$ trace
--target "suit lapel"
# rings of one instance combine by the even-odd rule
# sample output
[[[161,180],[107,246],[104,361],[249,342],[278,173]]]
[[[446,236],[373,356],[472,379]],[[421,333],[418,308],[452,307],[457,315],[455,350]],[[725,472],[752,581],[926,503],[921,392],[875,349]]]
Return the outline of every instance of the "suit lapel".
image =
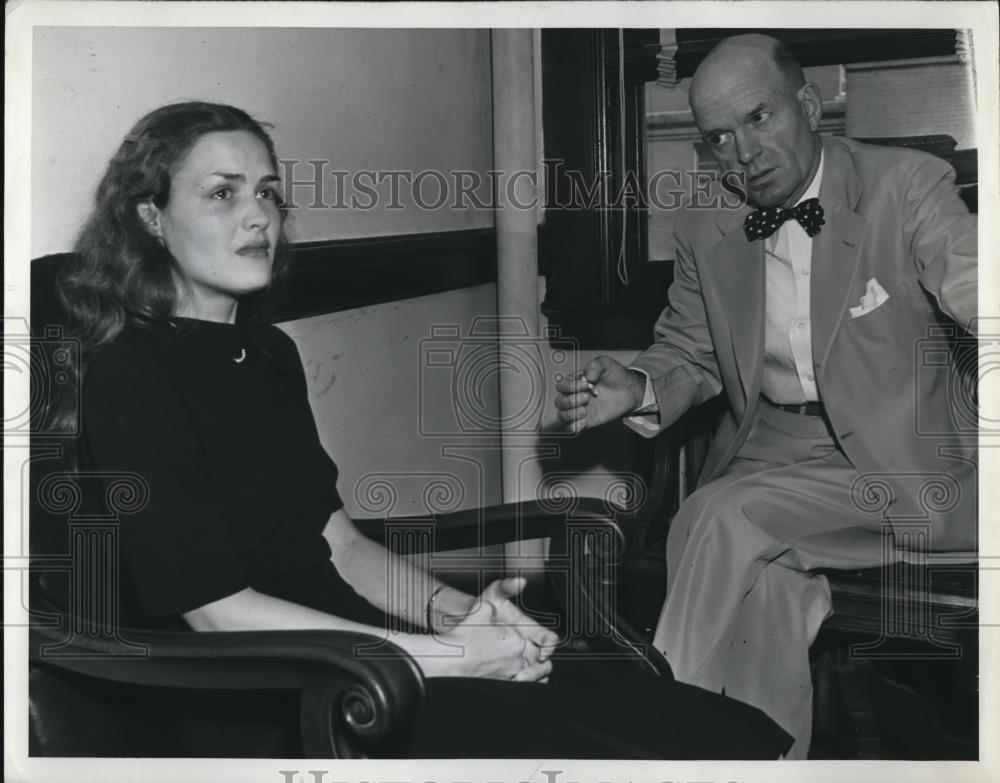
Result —
[[[849,150],[837,140],[824,138],[824,170],[820,193],[826,222],[813,244],[810,303],[813,357],[815,363],[825,363],[835,334],[848,308],[847,302],[858,268],[866,221],[854,211],[863,191]],[[743,219],[751,210],[746,205],[741,210],[720,212],[715,220],[724,237],[709,249],[707,269],[711,271],[711,281],[722,303],[736,365],[747,402],[758,397],[762,378],[764,345],[765,270],[764,241],[748,242],[742,229]]]
[[[825,364],[835,334],[848,308],[848,299],[860,260],[860,248],[866,221],[854,211],[863,191],[849,151],[836,140],[824,139],[824,169],[819,198],[824,207],[826,223],[813,242],[810,302],[813,360],[818,364]]]
[[[736,364],[747,400],[755,399],[759,390],[763,362],[764,312],[764,242],[748,242],[742,229],[742,221],[751,209],[745,208],[740,210],[720,213],[717,223],[724,237],[710,249],[708,263],[712,273],[712,281],[723,305]]]

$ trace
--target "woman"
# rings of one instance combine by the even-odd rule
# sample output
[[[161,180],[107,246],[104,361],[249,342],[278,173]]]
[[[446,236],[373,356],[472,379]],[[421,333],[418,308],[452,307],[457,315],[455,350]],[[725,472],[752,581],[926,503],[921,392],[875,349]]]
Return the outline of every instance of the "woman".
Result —
[[[712,694],[602,663],[599,672],[565,660],[553,665],[556,636],[523,614],[513,601],[524,582],[513,578],[491,584],[478,599],[448,586],[357,533],[336,491],[337,469],[320,444],[307,399],[304,373],[294,343],[278,329],[255,320],[252,313],[284,268],[283,218],[273,142],[258,122],[234,107],[197,102],[168,105],[149,113],[127,134],[98,188],[96,205],[77,245],[82,264],[64,277],[61,296],[84,346],[81,464],[92,470],[135,472],[147,481],[150,501],[144,512],[122,519],[119,547],[131,590],[127,622],[215,631],[302,629],[352,630],[383,636],[393,614],[407,630],[392,639],[414,657],[428,679],[428,705],[404,756],[776,757],[786,736],[757,711]],[[386,569],[395,569],[395,585],[424,584],[424,590],[388,592]],[[461,656],[441,656],[442,641],[464,648]],[[691,715],[713,722],[708,733]],[[468,732],[456,741],[455,726]]]

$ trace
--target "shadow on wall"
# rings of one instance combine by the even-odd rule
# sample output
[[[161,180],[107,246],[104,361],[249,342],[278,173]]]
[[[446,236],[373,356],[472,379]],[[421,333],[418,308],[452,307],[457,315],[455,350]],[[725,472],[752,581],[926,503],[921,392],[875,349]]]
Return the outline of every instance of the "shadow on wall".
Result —
[[[633,432],[620,422],[612,422],[601,427],[584,431],[568,438],[556,424],[545,426],[538,440],[538,455],[542,475],[538,498],[560,498],[572,493],[577,497],[592,497],[601,499],[610,504],[633,511],[639,511],[650,494],[647,479],[652,451],[651,442]]]

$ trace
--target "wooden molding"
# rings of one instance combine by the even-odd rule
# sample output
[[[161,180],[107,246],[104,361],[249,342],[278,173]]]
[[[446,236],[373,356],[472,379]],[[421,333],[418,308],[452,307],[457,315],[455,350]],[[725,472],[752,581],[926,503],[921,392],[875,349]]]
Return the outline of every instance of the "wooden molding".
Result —
[[[496,237],[494,229],[489,228],[340,240],[328,240],[292,244],[290,265],[280,302],[269,311],[269,321],[286,321],[483,284],[496,281]]]

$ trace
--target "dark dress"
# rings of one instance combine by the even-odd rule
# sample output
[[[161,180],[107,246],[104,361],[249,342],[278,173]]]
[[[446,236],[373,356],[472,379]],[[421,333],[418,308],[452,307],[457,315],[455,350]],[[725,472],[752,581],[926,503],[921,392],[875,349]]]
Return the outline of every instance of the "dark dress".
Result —
[[[81,466],[88,470],[137,473],[148,484],[149,504],[140,512],[121,516],[119,552],[126,585],[122,610],[126,624],[150,627],[186,627],[180,614],[248,587],[342,617],[385,628],[385,615],[358,595],[337,572],[321,532],[330,514],[343,506],[336,489],[337,469],[320,442],[308,401],[304,372],[294,342],[274,326],[216,323],[179,318],[168,324],[130,323],[115,340],[92,358],[83,386]],[[429,679],[426,707],[402,756],[418,757],[711,758],[775,758],[789,746],[790,738],[758,710],[716,694],[649,675],[626,662],[563,659],[558,652],[549,684],[531,684],[460,678]]]

